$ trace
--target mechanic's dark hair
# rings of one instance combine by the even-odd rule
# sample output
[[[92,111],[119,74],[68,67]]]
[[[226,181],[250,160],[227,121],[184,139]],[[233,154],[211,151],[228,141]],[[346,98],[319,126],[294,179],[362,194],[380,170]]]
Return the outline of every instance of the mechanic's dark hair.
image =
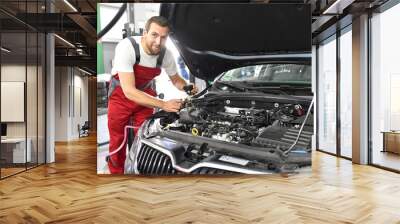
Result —
[[[145,25],[145,30],[148,31],[150,27],[150,26],[152,23],[156,23],[158,25],[162,27],[168,27],[169,29],[169,24],[168,20],[164,17],[160,16],[154,16],[147,20],[147,21]]]

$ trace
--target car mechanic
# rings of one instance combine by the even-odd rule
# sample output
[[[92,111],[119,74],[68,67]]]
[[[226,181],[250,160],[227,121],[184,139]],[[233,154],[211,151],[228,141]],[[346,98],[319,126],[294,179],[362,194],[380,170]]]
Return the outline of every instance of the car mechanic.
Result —
[[[124,128],[131,123],[135,126],[134,132],[136,136],[138,129],[144,121],[154,113],[154,109],[158,108],[168,112],[178,112],[182,105],[182,99],[172,99],[166,101],[156,98],[156,93],[151,84],[153,79],[161,73],[161,67],[165,71],[176,88],[182,91],[186,90],[187,84],[185,80],[178,75],[174,58],[171,51],[165,47],[166,41],[170,31],[170,27],[166,18],[159,16],[153,16],[146,23],[144,32],[139,44],[131,36],[120,41],[116,47],[113,67],[112,72],[113,76],[110,82],[108,110],[108,126],[110,138],[109,149],[110,154],[122,144],[126,144],[124,141]],[[111,174],[122,174],[124,171],[124,164],[126,157],[126,146],[124,148],[110,157],[108,161],[108,166]],[[190,94],[196,94],[198,90],[195,85],[191,84],[192,86]]]

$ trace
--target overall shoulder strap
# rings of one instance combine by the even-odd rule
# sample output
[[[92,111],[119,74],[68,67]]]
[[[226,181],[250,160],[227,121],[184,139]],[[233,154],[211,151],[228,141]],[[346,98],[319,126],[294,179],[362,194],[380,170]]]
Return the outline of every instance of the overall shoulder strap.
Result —
[[[159,68],[161,67],[164,56],[165,56],[166,48],[164,48],[166,47],[162,48],[159,55],[157,59],[157,62],[156,67]]]
[[[138,42],[137,44],[133,37],[129,36],[130,37],[127,37],[130,41],[133,47],[135,52],[136,60],[135,64],[139,64],[140,60],[140,52]]]

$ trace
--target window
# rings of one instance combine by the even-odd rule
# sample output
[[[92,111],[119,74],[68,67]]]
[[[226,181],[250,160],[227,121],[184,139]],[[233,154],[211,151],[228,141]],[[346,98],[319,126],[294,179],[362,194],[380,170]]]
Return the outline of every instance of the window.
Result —
[[[261,65],[256,65],[237,68],[227,71],[220,79],[220,81],[238,82],[245,81],[257,82],[274,83],[285,83],[306,84],[311,85],[311,66],[302,64],[263,64]]]
[[[1,25],[0,34],[1,55],[0,60],[0,82],[1,98],[7,100],[2,100],[0,108],[2,116],[1,123],[3,128],[2,133],[2,140],[0,146],[0,178],[4,178],[11,175],[18,173],[45,163],[45,70],[44,68],[46,55],[45,50],[45,35],[32,28],[21,23],[3,13],[0,13],[0,21]],[[21,13],[43,13],[42,5],[45,5],[45,1],[36,1],[32,2],[22,1],[2,1],[1,6],[9,6],[12,8],[19,7]],[[12,93],[13,98],[9,97]],[[18,108],[13,110],[10,108]]]
[[[371,85],[371,117],[372,163],[376,165],[382,166],[400,171],[400,149],[397,154],[387,150],[384,144],[384,132],[400,131],[400,69],[398,57],[400,50],[400,31],[398,28],[398,21],[400,21],[400,4],[397,5],[379,14],[372,15],[371,24],[372,33],[371,42],[371,58],[372,62]],[[400,148],[400,144],[397,142],[397,148]],[[400,133],[398,133],[397,138],[400,138]]]
[[[340,154],[345,157],[352,158],[352,35],[351,26],[349,31],[343,31],[343,33],[340,37],[340,145]]]
[[[318,87],[318,128],[318,149],[324,151],[332,153],[336,153],[336,83],[336,36],[333,36],[324,43],[320,44],[318,50]]]

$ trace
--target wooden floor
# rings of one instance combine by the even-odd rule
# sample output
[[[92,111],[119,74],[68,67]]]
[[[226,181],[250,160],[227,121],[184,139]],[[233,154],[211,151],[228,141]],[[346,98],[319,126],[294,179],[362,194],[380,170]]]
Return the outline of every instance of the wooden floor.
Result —
[[[77,142],[57,145],[56,154],[57,162],[53,164],[39,167],[0,181],[0,223],[160,223],[371,223],[400,223],[400,175],[368,166],[353,165],[348,161],[318,152],[314,153],[312,171],[288,177],[278,176],[194,177],[177,177],[155,178],[127,176],[96,176],[96,138],[90,137]]]

